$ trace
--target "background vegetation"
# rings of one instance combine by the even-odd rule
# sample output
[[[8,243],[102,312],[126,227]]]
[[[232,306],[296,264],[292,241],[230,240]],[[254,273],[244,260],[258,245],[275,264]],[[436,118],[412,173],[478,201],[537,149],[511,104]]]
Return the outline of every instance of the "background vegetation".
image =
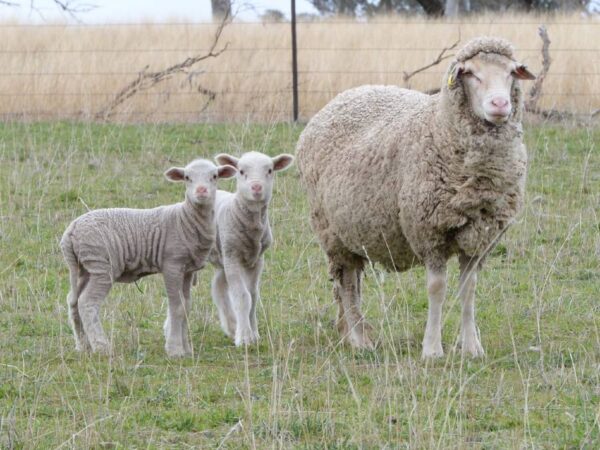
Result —
[[[77,355],[67,321],[66,298],[69,279],[57,244],[66,225],[88,207],[123,206],[149,207],[182,199],[182,189],[163,180],[163,169],[196,157],[255,148],[272,154],[292,150],[302,127],[286,125],[121,125],[3,123],[0,130],[0,448],[598,448],[600,441],[600,335],[599,331],[600,253],[600,133],[596,130],[546,126],[529,128],[525,137],[531,154],[526,208],[487,263],[478,288],[478,321],[487,355],[483,360],[464,360],[453,350],[461,312],[456,299],[457,266],[452,264],[449,298],[445,307],[444,346],[448,356],[438,362],[422,363],[419,356],[428,305],[421,268],[402,274],[384,274],[376,267],[369,269],[364,293],[366,314],[379,332],[379,348],[373,352],[356,352],[340,344],[333,323],[335,315],[324,258],[307,223],[307,206],[295,168],[278,177],[271,214],[276,242],[267,255],[259,313],[260,345],[236,349],[220,330],[209,294],[210,268],[202,272],[195,290],[190,324],[195,357],[181,360],[166,359],[162,329],[167,307],[161,277],[148,277],[136,285],[116,285],[102,308],[103,321],[115,347],[111,357]]]

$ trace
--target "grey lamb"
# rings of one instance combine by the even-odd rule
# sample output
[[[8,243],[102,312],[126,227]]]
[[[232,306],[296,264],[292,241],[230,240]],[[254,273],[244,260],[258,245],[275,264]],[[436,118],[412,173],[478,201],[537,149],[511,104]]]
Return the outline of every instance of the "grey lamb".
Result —
[[[313,117],[301,135],[297,147],[298,166],[309,198],[312,225],[329,260],[329,271],[334,281],[334,295],[339,307],[338,327],[343,337],[356,347],[373,347],[374,343],[360,309],[362,271],[366,261],[378,262],[390,270],[403,271],[421,263],[426,266],[429,311],[423,343],[423,358],[443,356],[441,337],[441,310],[446,290],[446,265],[451,256],[458,255],[460,266],[459,296],[462,301],[461,343],[463,352],[476,357],[484,355],[474,318],[474,294],[477,272],[483,260],[522,207],[527,161],[521,122],[523,103],[519,80],[535,78],[524,65],[515,61],[512,46],[504,39],[484,37],[472,40],[456,54],[445,75],[440,93],[432,96],[392,86],[364,86],[341,93]]]
[[[172,357],[183,356],[191,353],[188,332],[187,316],[190,310],[190,286],[193,273],[204,266],[215,241],[214,204],[218,178],[228,178],[234,175],[235,169],[229,166],[215,166],[211,161],[198,159],[183,168],[172,167],[164,173],[169,181],[185,182],[186,190],[185,200],[181,203],[149,209],[135,209],[117,208],[94,210],[75,219],[64,232],[60,245],[69,268],[71,288],[67,298],[70,318],[75,337],[77,351],[109,352],[109,345],[100,321],[99,308],[114,282],[131,283],[149,274],[162,273],[169,301],[168,315],[164,328],[167,354]]]

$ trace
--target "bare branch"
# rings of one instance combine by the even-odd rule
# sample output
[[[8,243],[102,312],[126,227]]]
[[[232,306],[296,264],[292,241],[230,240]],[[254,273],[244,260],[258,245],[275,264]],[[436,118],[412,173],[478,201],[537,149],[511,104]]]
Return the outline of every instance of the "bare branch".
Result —
[[[147,72],[148,65],[141,71],[136,78],[124,87],[106,107],[96,114],[96,118],[106,120],[114,114],[116,108],[132,97],[138,92],[147,90],[179,73],[186,73],[187,69],[204,60],[217,57],[227,49],[229,43],[217,50],[222,33],[230,18],[231,11],[229,9],[219,25],[216,31],[211,45],[207,53],[190,57],[181,62],[168,67],[160,71],[151,72]],[[216,93],[199,87],[199,92],[206,93],[210,101],[214,100]]]
[[[439,64],[443,61],[454,56],[454,54],[450,54],[446,55],[446,52],[455,49],[460,42],[461,38],[459,29],[459,35],[457,40],[452,46],[443,48],[435,60],[429,64],[411,72],[403,72],[403,80],[405,84],[409,87],[408,82],[413,76],[430,68]]]
[[[543,83],[548,72],[552,61],[549,52],[549,47],[551,42],[548,35],[545,25],[541,25],[538,29],[538,33],[543,43],[541,52],[542,54],[542,69],[537,76],[529,93],[529,97],[525,105],[527,110],[533,111],[537,110],[537,104],[541,95]]]

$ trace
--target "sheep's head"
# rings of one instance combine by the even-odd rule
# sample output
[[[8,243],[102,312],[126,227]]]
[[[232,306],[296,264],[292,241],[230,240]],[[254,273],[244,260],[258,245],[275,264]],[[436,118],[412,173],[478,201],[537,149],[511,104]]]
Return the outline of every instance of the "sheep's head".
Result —
[[[282,154],[272,158],[259,152],[249,152],[244,154],[239,159],[227,154],[219,154],[214,159],[220,164],[226,164],[237,168],[237,191],[246,201],[264,204],[269,202],[272,196],[274,173],[286,169],[292,164],[294,157],[288,154]]]
[[[512,46],[507,42],[498,38],[479,38],[470,42],[458,53],[447,74],[447,89],[451,92],[461,88],[473,114],[479,118],[495,125],[500,125],[508,121],[515,109],[521,107],[519,80],[530,80],[536,77],[527,70],[526,66],[514,60]]]
[[[167,170],[164,175],[169,181],[176,182],[184,182],[186,186],[186,197],[191,203],[199,205],[214,203],[217,187],[217,180],[221,178],[229,178],[235,175],[236,171],[235,167],[224,165],[216,167],[212,162],[198,158],[183,168],[179,167],[173,167]]]

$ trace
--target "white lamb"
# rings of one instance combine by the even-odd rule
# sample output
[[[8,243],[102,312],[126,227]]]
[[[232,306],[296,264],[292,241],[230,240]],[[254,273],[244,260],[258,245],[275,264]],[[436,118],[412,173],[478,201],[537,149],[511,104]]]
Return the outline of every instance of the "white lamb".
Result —
[[[188,332],[187,318],[190,308],[190,286],[193,273],[204,266],[215,239],[214,204],[218,178],[230,178],[237,171],[231,166],[218,167],[208,160],[195,160],[184,168],[173,167],[165,172],[166,179],[175,182],[184,182],[186,187],[185,200],[181,203],[149,209],[134,209],[116,208],[91,211],[77,218],[68,226],[61,240],[61,248],[69,268],[71,288],[68,298],[69,314],[75,337],[77,351],[109,352],[109,345],[100,321],[99,310],[102,302],[115,282],[131,283],[149,274],[162,273],[169,300],[168,316],[164,328],[167,354],[172,357],[184,356],[191,353]]]
[[[237,169],[237,188],[235,193],[217,191],[216,202],[217,242],[208,259],[216,268],[212,284],[212,296],[217,307],[222,328],[229,337],[233,338],[237,346],[256,342],[259,338],[256,315],[256,310],[259,299],[259,284],[263,266],[263,254],[273,241],[267,213],[268,205],[272,196],[274,173],[285,169],[291,165],[294,159],[292,155],[282,154],[272,158],[257,152],[248,152],[239,159],[226,154],[219,154],[215,158],[218,163],[232,166]]]

